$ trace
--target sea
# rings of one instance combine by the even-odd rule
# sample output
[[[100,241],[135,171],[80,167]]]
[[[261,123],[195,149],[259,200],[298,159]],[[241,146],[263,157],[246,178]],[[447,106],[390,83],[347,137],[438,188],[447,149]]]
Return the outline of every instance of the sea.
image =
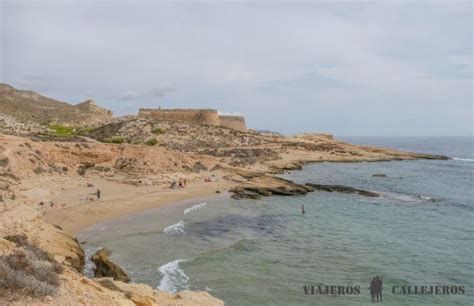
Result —
[[[111,259],[124,268],[134,282],[146,283],[155,288],[173,293],[183,290],[206,291],[230,305],[372,305],[369,287],[372,279],[377,276],[383,281],[382,302],[388,305],[474,305],[474,191],[473,184],[474,162],[474,146],[472,137],[342,137],[350,143],[394,148],[407,151],[447,155],[453,159],[351,163],[320,163],[306,165],[303,170],[286,173],[282,177],[301,183],[307,182],[345,185],[380,193],[380,198],[370,198],[355,194],[318,191],[302,196],[287,197],[281,196],[265,197],[260,200],[233,200],[226,193],[214,197],[180,202],[96,225],[81,232],[78,237],[89,256],[102,247],[108,247],[112,252]],[[416,286],[448,286],[450,294],[407,294],[409,286],[412,293]],[[327,291],[325,286],[343,286],[345,293]],[[88,259],[85,272],[91,276],[93,265]],[[305,214],[300,213],[302,204],[305,208]],[[372,175],[384,173],[385,177]],[[358,286],[360,293],[353,292]],[[311,294],[312,285],[316,294]]]

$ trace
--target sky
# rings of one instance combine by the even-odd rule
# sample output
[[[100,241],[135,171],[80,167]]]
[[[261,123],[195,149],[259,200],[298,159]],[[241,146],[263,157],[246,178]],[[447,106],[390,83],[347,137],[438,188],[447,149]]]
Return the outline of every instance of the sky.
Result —
[[[343,136],[472,136],[474,128],[473,93],[473,1],[303,1],[219,1],[68,1],[1,0],[0,81],[21,89],[33,90],[50,97],[75,104],[91,98],[117,115],[136,114],[139,108],[214,108],[225,114],[244,115],[249,128],[274,130],[287,134],[306,132],[325,132]]]

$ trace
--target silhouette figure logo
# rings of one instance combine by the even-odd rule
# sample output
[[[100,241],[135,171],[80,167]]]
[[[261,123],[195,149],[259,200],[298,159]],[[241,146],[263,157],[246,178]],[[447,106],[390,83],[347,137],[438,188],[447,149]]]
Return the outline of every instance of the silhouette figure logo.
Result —
[[[371,301],[374,302],[382,302],[382,296],[383,284],[381,279],[377,276],[375,277],[374,277],[370,283],[370,288],[369,286],[371,297]]]

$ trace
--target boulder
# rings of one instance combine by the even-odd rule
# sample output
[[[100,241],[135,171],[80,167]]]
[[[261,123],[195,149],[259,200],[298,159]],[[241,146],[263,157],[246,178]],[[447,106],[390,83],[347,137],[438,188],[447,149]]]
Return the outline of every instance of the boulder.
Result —
[[[109,257],[111,253],[108,249],[104,248],[95,253],[91,258],[97,268],[94,271],[94,277],[98,278],[103,277],[111,277],[116,280],[129,283],[130,279],[126,273],[117,265],[110,260]]]

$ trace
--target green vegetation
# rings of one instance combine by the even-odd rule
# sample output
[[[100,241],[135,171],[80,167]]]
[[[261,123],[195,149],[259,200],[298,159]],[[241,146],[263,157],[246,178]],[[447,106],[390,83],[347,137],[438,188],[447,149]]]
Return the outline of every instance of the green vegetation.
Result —
[[[151,131],[151,132],[156,135],[165,134],[166,132],[167,131],[163,128],[157,128]]]
[[[76,135],[76,130],[73,128],[69,126],[60,125],[56,124],[48,124],[47,127],[52,130],[51,135],[56,136],[64,137],[68,137]]]
[[[49,136],[63,137],[86,136],[90,134],[94,129],[92,128],[86,127],[76,128],[64,125],[54,124],[45,124],[43,125],[53,131],[48,133]]]
[[[103,140],[103,142],[110,143],[120,144],[124,142],[125,141],[125,137],[121,136],[112,136],[114,137],[110,137]]]
[[[146,145],[153,146],[157,144],[159,142],[155,139],[154,138],[147,140],[145,143]]]

